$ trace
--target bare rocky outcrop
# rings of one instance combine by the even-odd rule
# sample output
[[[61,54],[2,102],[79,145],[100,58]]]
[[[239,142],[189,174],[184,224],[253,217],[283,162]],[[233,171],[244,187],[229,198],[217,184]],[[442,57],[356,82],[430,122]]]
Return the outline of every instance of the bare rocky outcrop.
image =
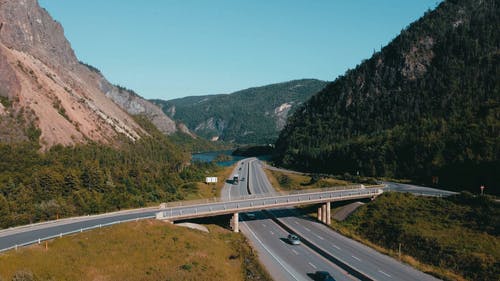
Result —
[[[409,51],[403,54],[405,60],[404,65],[401,71],[402,75],[410,80],[415,80],[421,77],[426,73],[427,69],[431,62],[434,56],[434,52],[431,50],[434,45],[434,40],[431,36],[426,36],[419,40],[418,43],[412,46]]]
[[[196,139],[197,137],[196,135],[192,133],[184,123],[178,123],[177,126],[178,130],[183,133],[188,135],[191,136],[191,137]]]
[[[156,105],[146,100],[129,90],[112,85],[102,77],[101,84],[101,90],[112,100],[122,108],[126,110],[129,114],[136,115],[144,115],[163,133],[169,135],[177,131],[176,123],[171,119]]]
[[[51,18],[47,11],[41,8],[36,0],[0,0],[0,97],[7,97],[12,106],[3,109],[3,115],[16,116],[25,127],[34,125],[41,130],[40,142],[44,149],[56,144],[69,145],[91,141],[109,144],[114,144],[121,135],[134,141],[147,134],[134,120],[129,114],[144,114],[164,133],[169,134],[176,131],[175,123],[156,106],[136,95],[132,95],[129,91],[120,91],[117,87],[112,85],[98,72],[80,63],[65,36],[62,26]],[[9,135],[7,128],[0,126],[0,135]]]
[[[0,37],[3,45],[11,49],[15,49],[21,52],[30,54],[49,65],[63,65],[67,67],[74,67],[78,65],[78,61],[69,43],[65,37],[61,24],[52,19],[46,10],[41,8],[36,0],[0,0],[0,21],[3,25]]]
[[[274,113],[274,114],[276,121],[276,128],[279,130],[283,129],[286,124],[287,118],[291,109],[292,109],[293,103],[294,102],[286,102],[275,108]]]
[[[219,118],[211,117],[210,118],[198,124],[198,125],[195,129],[195,131],[207,130],[211,130],[216,131],[219,133],[222,133],[226,127],[226,121]]]

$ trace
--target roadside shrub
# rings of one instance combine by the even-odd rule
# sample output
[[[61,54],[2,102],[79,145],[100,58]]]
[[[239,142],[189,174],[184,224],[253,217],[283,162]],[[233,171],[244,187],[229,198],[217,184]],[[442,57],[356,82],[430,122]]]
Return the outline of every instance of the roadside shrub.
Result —
[[[34,281],[36,280],[32,272],[28,270],[20,270],[15,273],[12,279],[12,281]]]

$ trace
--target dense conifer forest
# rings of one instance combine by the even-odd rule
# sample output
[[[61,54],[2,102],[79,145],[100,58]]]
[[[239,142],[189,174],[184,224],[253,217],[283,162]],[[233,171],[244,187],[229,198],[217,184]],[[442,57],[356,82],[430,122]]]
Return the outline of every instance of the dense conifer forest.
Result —
[[[500,179],[500,31],[500,4],[494,0],[447,0],[406,28],[391,42],[370,58],[337,79],[299,108],[289,119],[276,144],[275,162],[279,165],[309,171],[339,174],[358,172],[362,175],[408,178],[425,183],[434,183],[451,188],[479,191],[480,184],[490,187],[489,192],[499,194],[498,183]]]

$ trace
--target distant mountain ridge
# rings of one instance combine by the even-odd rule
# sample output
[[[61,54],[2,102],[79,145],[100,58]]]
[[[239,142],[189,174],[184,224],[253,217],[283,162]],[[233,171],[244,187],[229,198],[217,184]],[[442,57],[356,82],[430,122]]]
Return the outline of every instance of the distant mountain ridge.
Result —
[[[410,178],[430,183],[437,183],[456,188],[477,188],[481,185],[498,186],[500,165],[500,7],[497,0],[447,0],[402,31],[400,35],[374,55],[327,86],[298,109],[291,117],[276,143],[277,151],[275,161],[280,165],[304,170],[334,173],[345,173]]]
[[[144,114],[165,134],[171,134],[177,130],[175,123],[162,112],[158,107],[127,90],[118,88],[107,81],[97,69],[79,62],[64,34],[62,26],[51,18],[48,12],[39,6],[36,0],[0,0],[0,142],[15,142],[31,139],[39,140],[42,146],[47,148],[57,144],[69,145],[91,141],[108,144],[112,144],[122,136],[135,141],[148,133],[128,114]]]
[[[290,114],[302,103],[325,86],[327,82],[314,79],[302,79],[246,89],[229,94],[225,94],[188,97],[166,101],[162,100],[151,100],[162,108],[164,112],[172,118],[185,124],[192,131],[201,136],[209,139],[244,144],[265,144],[274,142]]]

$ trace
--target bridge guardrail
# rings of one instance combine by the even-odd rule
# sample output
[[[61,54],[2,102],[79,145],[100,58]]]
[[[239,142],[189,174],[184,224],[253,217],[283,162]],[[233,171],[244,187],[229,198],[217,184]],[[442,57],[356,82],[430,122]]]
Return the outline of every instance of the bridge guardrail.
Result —
[[[205,199],[190,200],[182,201],[170,202],[162,203],[162,209],[169,208],[187,206],[203,204],[222,203],[232,201],[239,201],[253,199],[265,198],[270,197],[269,194],[262,193],[264,194],[257,194],[249,195],[234,197],[230,200],[224,199],[217,197]],[[347,190],[351,190],[365,188],[383,188],[386,186],[382,184],[380,185],[365,186],[361,184],[362,185],[339,186],[333,187],[312,189],[302,190],[286,191],[276,192],[276,196],[298,195],[305,194],[311,194],[321,192],[338,191]]]
[[[347,199],[363,198],[380,195],[383,191],[379,188],[366,188],[368,189],[345,190],[345,192],[333,190],[332,191],[310,192],[299,194],[252,197],[245,196],[244,199],[235,199],[230,201],[212,202],[207,203],[203,202],[199,204],[170,206],[159,211],[156,217],[158,219],[167,219],[176,218],[178,219],[216,215],[235,212],[255,210],[262,208],[273,208],[283,206],[287,206],[299,204],[308,204],[312,203],[338,199],[349,200]]]

